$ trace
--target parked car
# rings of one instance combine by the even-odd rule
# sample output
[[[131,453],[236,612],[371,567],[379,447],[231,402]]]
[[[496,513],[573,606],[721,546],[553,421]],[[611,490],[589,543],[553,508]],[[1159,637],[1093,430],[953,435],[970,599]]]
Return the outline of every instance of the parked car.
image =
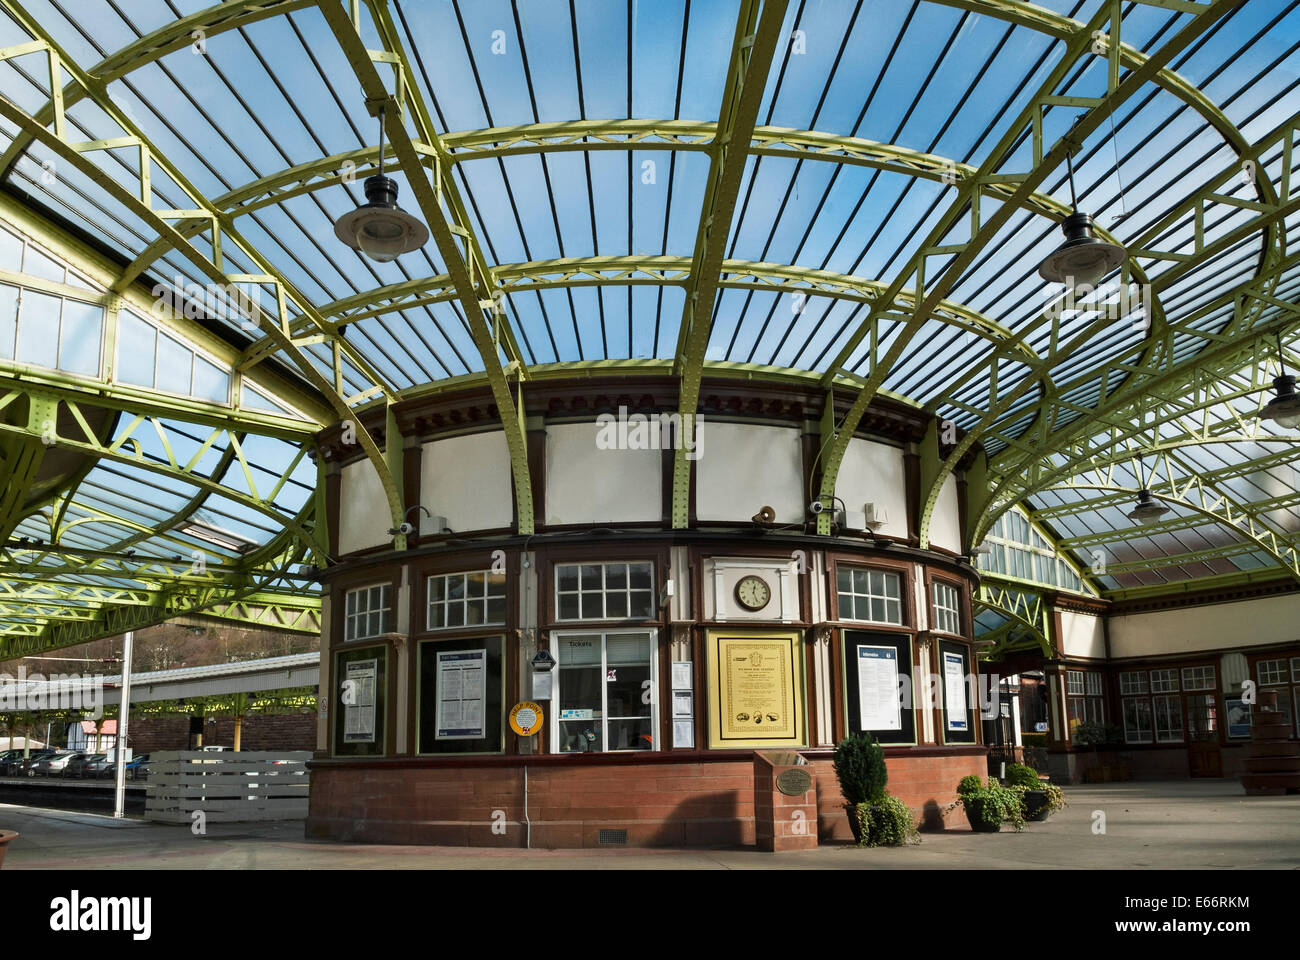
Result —
[[[76,777],[80,778],[97,775],[93,771],[93,765],[107,762],[107,754],[80,754],[69,761],[65,766],[62,772],[63,777]]]
[[[28,766],[26,773],[27,777],[61,775],[66,768],[67,764],[76,758],[85,755],[79,751],[61,750],[46,756]]]
[[[151,764],[149,754],[138,754],[126,763],[126,776],[130,779],[143,779],[148,777]]]
[[[87,763],[85,769],[84,775],[88,777],[103,778],[110,778],[114,776],[116,762],[107,754],[103,754],[101,760],[95,760]]]
[[[0,773],[9,776],[21,776],[26,774],[28,768],[40,760],[55,753],[54,749],[41,749],[31,751],[30,756],[24,757],[23,751],[17,751],[0,769]]]

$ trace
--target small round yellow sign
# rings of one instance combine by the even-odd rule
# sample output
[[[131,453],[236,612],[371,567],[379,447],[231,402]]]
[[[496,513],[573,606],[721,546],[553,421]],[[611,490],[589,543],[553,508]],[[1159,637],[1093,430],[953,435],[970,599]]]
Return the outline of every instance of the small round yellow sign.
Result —
[[[520,702],[512,708],[509,718],[512,729],[521,736],[530,736],[535,733],[541,728],[543,721],[543,710],[539,704],[532,702]]]

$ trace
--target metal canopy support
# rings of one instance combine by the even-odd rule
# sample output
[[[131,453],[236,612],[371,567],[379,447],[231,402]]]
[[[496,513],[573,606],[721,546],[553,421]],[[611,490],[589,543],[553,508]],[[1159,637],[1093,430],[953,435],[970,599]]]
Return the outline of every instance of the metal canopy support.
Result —
[[[959,185],[956,199],[893,283],[882,302],[887,302],[913,277],[915,289],[925,297],[910,322],[893,339],[883,357],[872,351],[870,376],[832,439],[823,448],[824,469],[820,494],[826,499],[834,494],[836,477],[852,434],[891,367],[923,325],[935,303],[942,298],[1012,214],[1015,204],[1005,204],[985,219],[971,202],[978,183],[991,177],[1019,179],[1016,195],[1022,197],[1035,190],[1080,142],[1182,50],[1241,0],[1219,0],[1198,7],[1199,12],[1167,43],[1121,81],[1113,69],[1104,98],[1063,98],[1057,93],[1071,66],[1088,54],[1096,32],[1110,20],[1111,43],[1119,43],[1118,6],[1102,5],[1088,23],[1071,33],[1062,56],[1037,93],[993,149],[974,178]],[[1052,106],[1064,103],[1089,109],[1076,122],[1069,135],[1044,153],[1041,116]],[[829,376],[847,361],[862,339],[876,327],[880,310],[874,306],[832,364]],[[1015,174],[1000,172],[1025,136],[1031,138],[1033,158],[1031,169]],[[943,241],[968,211],[971,217],[969,241],[947,245]],[[927,262],[937,258],[945,262],[934,280],[927,278]],[[818,533],[829,534],[829,516],[818,515]]]
[[[501,339],[495,340],[484,311],[502,309],[495,298],[496,284],[470,228],[470,223],[451,176],[447,154],[436,133],[384,4],[367,3],[383,49],[376,51],[368,50],[360,34],[359,9],[354,3],[350,14],[339,0],[324,0],[320,7],[358,79],[368,105],[374,113],[383,112],[384,134],[404,173],[433,236],[482,359],[501,419],[511,462],[520,534],[531,534],[534,529],[532,491],[521,413],[511,392],[506,371],[523,379],[527,369],[505,316],[496,318]],[[385,61],[394,67],[396,89],[390,93],[374,64]],[[424,166],[427,159],[439,171],[436,191]],[[433,157],[415,150],[416,139],[432,147]],[[414,138],[406,128],[408,114],[416,129]],[[501,365],[503,352],[508,366]]]
[[[673,371],[680,376],[679,408],[682,436],[673,456],[672,528],[689,527],[691,462],[687,450],[693,448],[701,378],[724,255],[743,174],[748,160],[748,148],[774,54],[781,39],[787,0],[747,0],[742,5],[736,29],[711,158],[689,277],[685,284],[686,294]]]
[[[125,133],[124,137],[79,144],[66,139],[63,115],[67,98],[55,98],[53,131],[11,101],[0,99],[0,115],[16,125],[22,133],[44,145],[111,195],[156,232],[161,243],[181,253],[215,284],[262,283],[275,289],[277,310],[273,317],[254,304],[251,320],[277,340],[281,349],[329,403],[341,419],[353,419],[352,398],[344,397],[303,351],[302,339],[289,335],[289,304],[317,322],[317,333],[334,345],[335,381],[339,375],[343,357],[373,384],[374,391],[392,395],[388,387],[346,340],[325,329],[313,305],[235,231],[228,217],[214,207],[116,105],[100,82],[76,66],[17,0],[3,0],[4,5],[17,23],[35,39],[34,49],[45,50],[55,77],[61,68]],[[140,154],[137,189],[130,191],[87,159],[86,154],[97,150],[135,148]],[[389,473],[382,453],[359,421],[354,434],[376,470],[397,526],[402,520],[403,507],[394,478]],[[150,162],[157,165],[184,193],[194,208],[186,210],[161,210],[153,208],[149,180]],[[197,219],[212,226],[216,261],[205,255],[178,232],[174,223]],[[255,275],[227,274],[219,261],[221,245],[236,245],[261,272]],[[120,290],[133,281],[143,267],[139,260],[118,281]],[[397,550],[405,548],[405,536],[398,534],[393,541]],[[14,48],[0,54],[14,56]]]

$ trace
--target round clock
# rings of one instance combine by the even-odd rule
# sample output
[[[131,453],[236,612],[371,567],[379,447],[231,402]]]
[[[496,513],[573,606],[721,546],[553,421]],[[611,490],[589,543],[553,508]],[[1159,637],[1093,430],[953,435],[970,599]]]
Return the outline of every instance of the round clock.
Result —
[[[749,575],[740,579],[735,588],[735,598],[745,608],[752,611],[760,610],[767,606],[771,598],[771,590],[768,584],[760,577],[753,575]]]

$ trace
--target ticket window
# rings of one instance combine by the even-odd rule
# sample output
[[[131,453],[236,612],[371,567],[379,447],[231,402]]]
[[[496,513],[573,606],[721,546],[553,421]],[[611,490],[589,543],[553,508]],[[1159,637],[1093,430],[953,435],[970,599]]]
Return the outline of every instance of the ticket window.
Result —
[[[559,714],[555,725],[556,753],[650,750],[656,747],[654,676],[654,635],[652,631],[557,635],[556,640],[555,700]]]

